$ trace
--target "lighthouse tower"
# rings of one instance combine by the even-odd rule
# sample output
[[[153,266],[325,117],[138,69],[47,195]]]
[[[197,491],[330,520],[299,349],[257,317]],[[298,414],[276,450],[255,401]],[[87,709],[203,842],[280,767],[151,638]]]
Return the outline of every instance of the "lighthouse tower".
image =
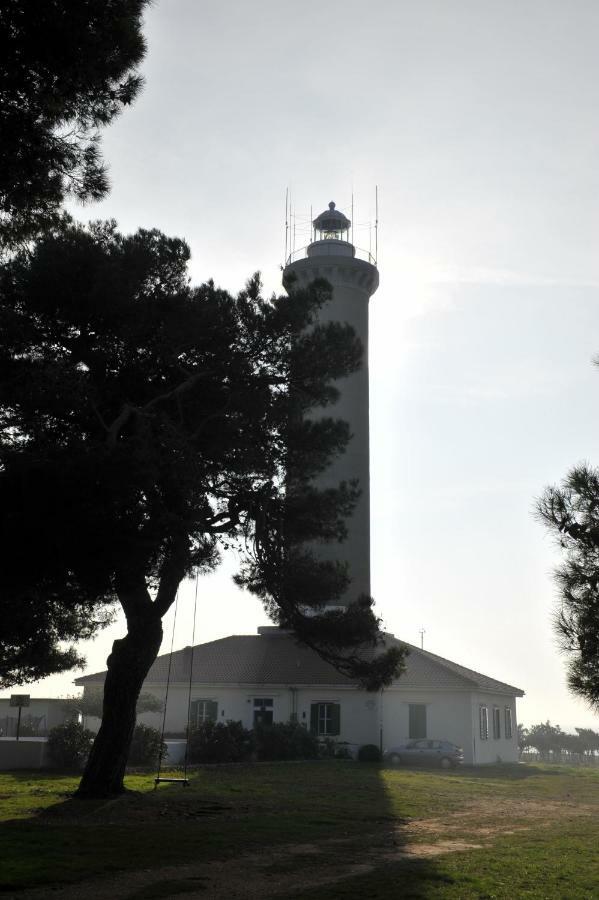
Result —
[[[347,522],[348,536],[344,544],[331,546],[323,545],[318,552],[323,557],[334,558],[348,563],[351,583],[343,601],[351,602],[361,594],[370,595],[370,505],[369,482],[369,428],[368,305],[370,296],[376,291],[379,281],[378,269],[368,253],[365,260],[357,257],[355,248],[349,240],[350,220],[331,203],[313,222],[315,240],[300,252],[300,258],[289,258],[283,274],[284,285],[292,275],[298,287],[303,287],[317,278],[325,278],[332,287],[332,300],[320,312],[321,321],[336,321],[350,323],[365,348],[361,370],[339,381],[339,401],[322,413],[348,421],[352,437],[344,454],[335,459],[318,480],[318,487],[335,486],[340,482],[358,478],[361,494],[352,516]]]

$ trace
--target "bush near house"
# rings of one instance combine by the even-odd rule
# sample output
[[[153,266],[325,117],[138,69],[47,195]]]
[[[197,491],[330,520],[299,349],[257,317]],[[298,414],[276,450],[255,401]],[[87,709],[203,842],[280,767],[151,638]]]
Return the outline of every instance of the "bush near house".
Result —
[[[302,759],[313,759],[319,756],[319,747],[317,738],[301,725],[294,722],[282,722],[257,727],[254,731],[257,758],[264,761]]]
[[[353,759],[353,755],[346,742],[341,742],[329,737],[318,739],[318,754],[321,759]]]
[[[85,764],[95,737],[94,733],[85,728],[76,721],[69,721],[51,729],[48,734],[48,754],[52,762],[61,769],[81,769]]]
[[[166,755],[167,749],[166,744],[163,742],[160,731],[152,727],[142,724],[137,724],[135,727],[128,757],[128,765],[140,766],[157,764],[160,755]]]
[[[206,721],[190,732],[188,752],[188,758],[191,763],[224,763],[239,762],[249,759],[254,751],[255,744],[253,733],[242,726],[241,722],[228,721],[227,723]]]
[[[224,763],[245,761],[251,758],[266,761],[319,758],[319,742],[306,728],[294,722],[276,723],[269,725],[261,725],[252,730],[245,729],[240,722],[229,721],[225,723],[206,721],[190,732],[188,758],[191,763]]]
[[[360,747],[358,753],[358,761],[363,762],[381,762],[381,753],[379,747],[373,744],[367,744]]]
[[[93,732],[85,728],[78,722],[71,720],[50,730],[48,736],[48,754],[50,759],[58,768],[80,770],[85,764],[95,737]],[[156,764],[161,748],[165,754],[167,749],[158,730],[139,723],[135,728],[128,760],[129,765],[138,766],[151,765]]]

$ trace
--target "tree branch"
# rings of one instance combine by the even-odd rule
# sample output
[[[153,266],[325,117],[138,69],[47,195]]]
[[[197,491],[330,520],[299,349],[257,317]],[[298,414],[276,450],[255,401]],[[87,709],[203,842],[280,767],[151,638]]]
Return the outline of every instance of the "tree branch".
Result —
[[[120,431],[129,420],[135,411],[137,409],[128,403],[123,406],[123,408],[120,413],[108,428],[107,442],[109,447],[115,448]]]
[[[187,535],[177,537],[173,540],[172,547],[161,566],[159,588],[155,599],[152,606],[158,616],[163,617],[175,600],[178,588],[185,575],[189,562],[189,541]]]

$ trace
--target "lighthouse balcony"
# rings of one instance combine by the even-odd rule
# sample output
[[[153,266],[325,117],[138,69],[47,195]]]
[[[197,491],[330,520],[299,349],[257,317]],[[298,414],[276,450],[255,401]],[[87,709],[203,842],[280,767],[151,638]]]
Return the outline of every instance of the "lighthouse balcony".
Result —
[[[362,260],[376,266],[376,260],[373,254],[369,251],[354,247],[351,243],[345,240],[331,239],[313,241],[312,243],[290,253],[286,260],[285,265],[287,266],[297,261],[305,258],[322,257],[348,257]]]

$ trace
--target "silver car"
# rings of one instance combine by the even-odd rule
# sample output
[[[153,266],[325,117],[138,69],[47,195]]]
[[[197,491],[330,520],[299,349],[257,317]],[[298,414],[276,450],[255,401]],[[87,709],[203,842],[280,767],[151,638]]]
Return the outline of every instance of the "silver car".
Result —
[[[410,765],[437,765],[443,768],[451,768],[463,763],[463,749],[448,741],[422,739],[411,741],[386,750],[383,755],[383,759],[393,765],[405,764]]]

